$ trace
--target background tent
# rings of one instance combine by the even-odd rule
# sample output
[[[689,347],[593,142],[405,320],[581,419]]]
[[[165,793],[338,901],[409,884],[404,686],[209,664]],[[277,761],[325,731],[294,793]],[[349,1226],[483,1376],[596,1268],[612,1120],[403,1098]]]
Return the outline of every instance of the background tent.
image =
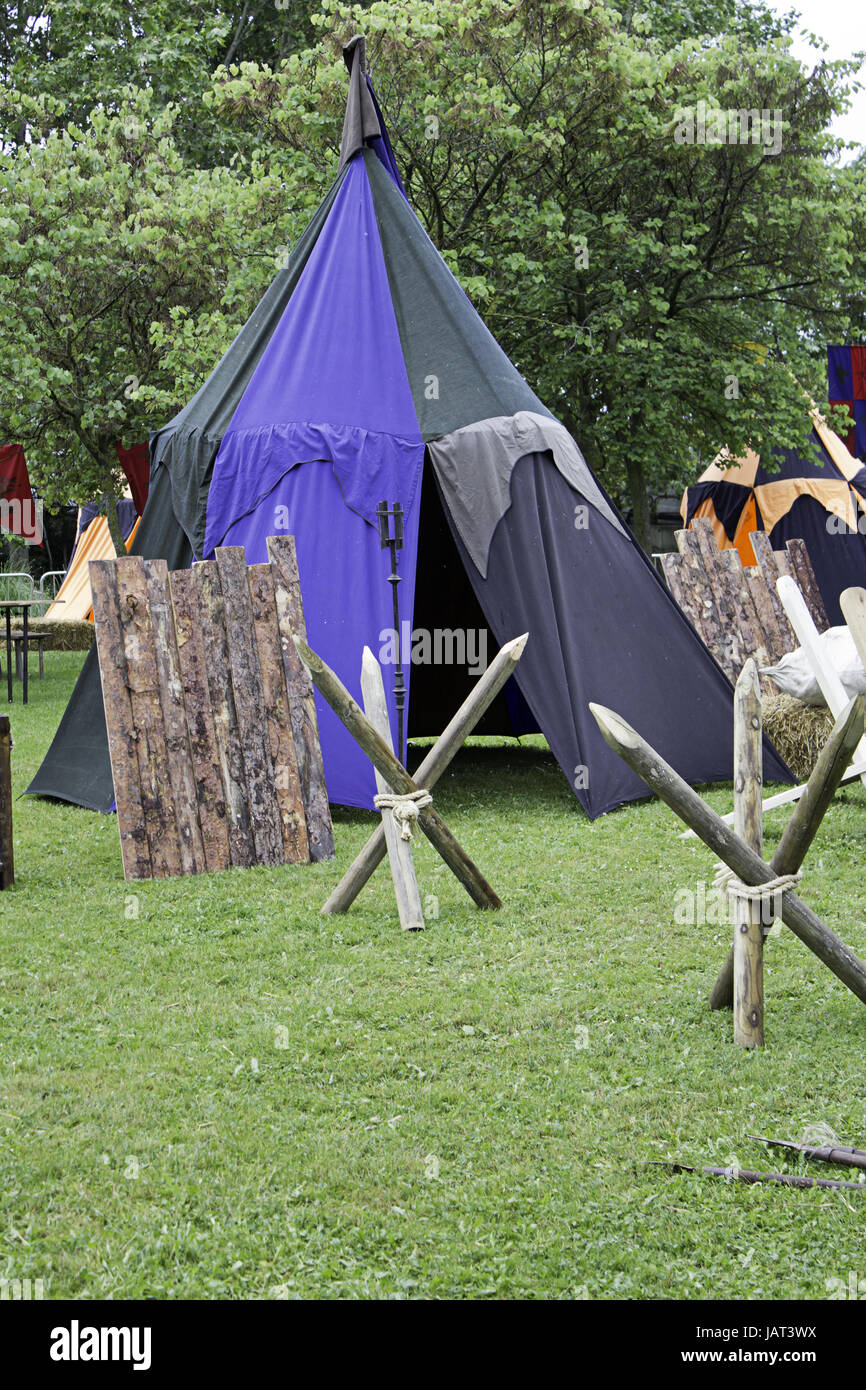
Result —
[[[84,621],[92,618],[92,600],[88,566],[90,561],[114,558],[116,553],[106,517],[98,514],[94,505],[79,509],[78,534],[74,551],[66,574],[53,602],[44,614],[44,621]],[[131,500],[121,498],[118,504],[118,517],[128,550],[138,525],[138,520]]]
[[[490,631],[489,649],[527,629],[531,640],[500,718],[511,732],[540,726],[581,802],[592,817],[647,793],[645,785],[606,747],[586,705],[591,698],[617,707],[691,781],[729,780],[732,772],[731,689],[586,465],[575,443],[529,388],[487,330],[407,204],[364,67],[363,43],[355,40],[347,51],[350,85],[338,176],[291,258],[208,381],[179,415],[151,438],[151,492],[134,549],[139,554],[210,556],[218,545],[244,545],[248,564],[266,558],[266,537],[283,529],[296,535],[309,639],[357,697],[362,645],[380,653],[392,622],[389,555],[380,548],[375,511],[381,499],[404,506],[406,543],[400,558],[402,615],[417,628]],[[85,703],[95,716],[93,658],[31,790],[110,806],[110,776],[98,787],[90,764],[86,790],[70,762]],[[371,808],[374,786],[371,766],[327,706],[318,702],[326,780],[331,801]],[[410,732],[438,732],[470,678],[465,668],[421,665],[407,668]],[[768,748],[766,776],[786,778],[788,772]]]
[[[866,536],[857,529],[860,518],[866,516],[866,468],[850,455],[842,441],[813,409],[810,440],[817,448],[820,462],[815,463],[796,450],[772,449],[775,472],[764,469],[758,455],[751,452],[728,468],[719,465],[726,456],[724,451],[684,494],[681,512],[687,528],[697,516],[711,519],[719,548],[738,548],[743,565],[756,564],[749,536],[752,531],[766,530],[775,549],[783,549],[789,539],[802,538],[806,544],[831,626],[843,623],[838,599],[846,587],[866,585]]]

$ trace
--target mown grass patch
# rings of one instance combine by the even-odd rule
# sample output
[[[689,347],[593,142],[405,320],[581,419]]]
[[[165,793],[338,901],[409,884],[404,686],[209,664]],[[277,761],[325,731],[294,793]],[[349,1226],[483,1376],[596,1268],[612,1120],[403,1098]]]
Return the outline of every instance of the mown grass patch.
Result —
[[[255,870],[134,885],[123,883],[115,818],[25,797],[15,802],[16,890],[2,896],[0,1275],[45,1280],[46,1297],[375,1297],[826,1298],[829,1279],[866,1274],[862,1243],[866,1195],[751,1187],[646,1167],[652,1158],[803,1170],[746,1138],[750,1132],[797,1138],[807,1124],[828,1123],[847,1144],[866,1141],[863,1006],[786,931],[767,946],[767,1048],[752,1055],[733,1048],[730,1013],[710,1013],[705,999],[729,941],[725,926],[676,923],[675,890],[712,876],[711,858],[657,802],[635,805],[590,824],[579,810],[550,754],[535,743],[465,749],[439,787],[436,804],[506,902],[502,913],[479,914],[425,841],[416,855],[430,926],[422,936],[401,934],[384,865],[347,916],[323,919],[318,909],[375,823],[369,813],[335,810],[337,861],[301,869]],[[863,956],[866,922],[860,871],[866,855],[866,799],[859,785],[838,795],[808,860],[803,895]],[[22,792],[52,737],[82,657],[51,653],[28,706],[12,705],[15,789]],[[768,846],[787,819],[784,809],[768,819]],[[730,806],[730,787],[707,793],[719,810]]]

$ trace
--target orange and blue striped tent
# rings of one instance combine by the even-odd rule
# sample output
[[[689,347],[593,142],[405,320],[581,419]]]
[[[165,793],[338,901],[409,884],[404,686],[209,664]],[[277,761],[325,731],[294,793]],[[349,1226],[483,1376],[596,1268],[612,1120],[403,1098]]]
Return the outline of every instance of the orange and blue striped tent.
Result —
[[[766,531],[775,549],[783,549],[788,539],[801,538],[806,544],[831,624],[843,622],[838,598],[847,586],[866,585],[866,469],[829,427],[817,411],[812,410],[810,439],[817,451],[818,461],[797,450],[772,449],[772,471],[764,467],[758,454],[748,450],[744,458],[732,460],[724,449],[683,497],[680,511],[687,528],[697,516],[710,519],[719,549],[737,548],[744,566],[756,564],[750,536],[753,531]]]

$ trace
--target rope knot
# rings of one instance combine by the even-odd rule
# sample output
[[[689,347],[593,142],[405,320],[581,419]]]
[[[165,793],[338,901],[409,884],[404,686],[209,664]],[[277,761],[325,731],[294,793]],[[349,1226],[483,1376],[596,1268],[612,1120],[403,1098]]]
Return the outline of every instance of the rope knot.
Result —
[[[802,871],[779,876],[759,885],[747,885],[726,864],[718,864],[713,885],[720,893],[727,893],[729,897],[760,905],[768,902],[773,903],[776,898],[796,887],[802,877]]]
[[[422,788],[406,794],[386,793],[377,794],[374,798],[376,808],[383,811],[390,811],[395,822],[401,826],[401,839],[412,841],[412,827],[419,817],[420,810],[432,804],[432,795]]]

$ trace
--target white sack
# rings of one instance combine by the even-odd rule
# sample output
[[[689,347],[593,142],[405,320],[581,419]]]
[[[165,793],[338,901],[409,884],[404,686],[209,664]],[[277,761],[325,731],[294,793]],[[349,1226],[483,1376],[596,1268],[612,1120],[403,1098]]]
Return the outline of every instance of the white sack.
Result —
[[[866,671],[859,657],[850,631],[846,625],[828,628],[819,638],[826,659],[836,671],[849,698],[866,692]],[[771,678],[783,693],[790,695],[809,705],[822,706],[826,704],[806,654],[801,646],[796,650],[783,656],[775,667],[763,668],[761,673]]]

